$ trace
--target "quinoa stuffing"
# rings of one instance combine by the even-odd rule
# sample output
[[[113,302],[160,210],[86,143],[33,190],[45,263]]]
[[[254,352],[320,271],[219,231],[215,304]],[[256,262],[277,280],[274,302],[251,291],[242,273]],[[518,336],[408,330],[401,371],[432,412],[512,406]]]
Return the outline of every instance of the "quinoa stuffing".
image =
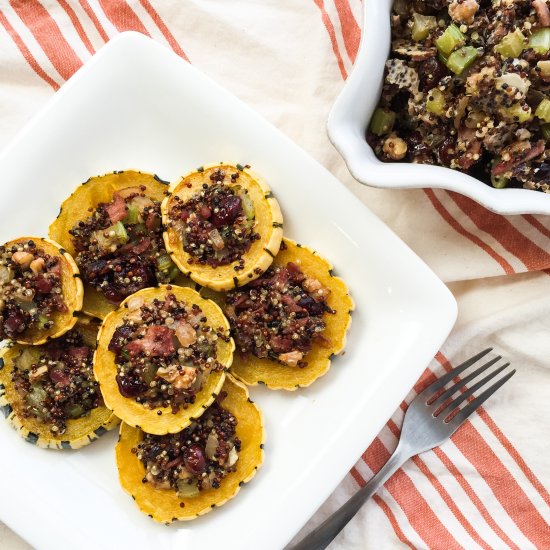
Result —
[[[254,204],[246,189],[238,184],[239,172],[229,173],[222,169],[217,169],[210,174],[211,185],[203,184],[202,190],[185,202],[177,196],[173,198],[174,203],[169,213],[169,223],[173,228],[182,233],[184,251],[190,255],[189,264],[197,263],[214,267],[238,262],[235,270],[244,269],[244,255],[250,248],[253,242],[260,239],[260,235],[255,231],[256,222]]]
[[[135,186],[115,192],[110,203],[100,203],[87,219],[79,222],[70,231],[76,253],[75,259],[80,268],[83,280],[104,295],[111,303],[118,304],[125,298],[141,289],[172,281],[178,276],[179,271],[166,251],[163,243],[160,202],[145,195],[146,186]]]
[[[146,474],[142,481],[158,489],[175,490],[182,499],[197,496],[201,491],[209,489],[218,489],[224,477],[230,472],[235,471],[242,444],[236,434],[237,419],[219,403],[224,397],[223,391],[218,398],[201,417],[179,433],[159,436],[145,433],[142,440],[132,451],[143,464],[146,470]]]
[[[15,361],[15,365],[11,375],[14,386],[21,397],[18,413],[25,418],[35,418],[49,426],[52,434],[61,435],[66,431],[67,421],[85,417],[94,409],[104,404],[92,370],[93,348],[85,343],[83,337],[75,328],[60,338],[42,346],[34,348],[28,347],[23,349]]]
[[[168,294],[164,300],[157,299],[147,303],[139,296],[131,298],[127,304],[128,311],[121,325],[116,329],[107,348],[114,353],[117,372],[116,379],[119,391],[125,397],[134,399],[149,409],[170,408],[174,414],[194,401],[206,378],[211,372],[223,370],[224,366],[216,360],[217,339],[230,340],[225,329],[208,326],[207,319],[198,305],[190,305],[176,299],[175,294]]]
[[[64,300],[62,282],[61,261],[59,257],[48,254],[33,241],[29,240],[9,247],[0,246],[0,339],[16,339],[30,329],[36,328],[46,330],[51,328],[54,324],[53,315],[57,312],[64,313],[68,311]]]
[[[399,161],[440,165],[463,171],[497,188],[517,186],[550,193],[550,175],[548,145],[550,135],[550,0],[395,0],[391,17],[392,33],[392,52],[387,62],[381,99],[367,132],[367,139],[380,160],[391,162]]]
[[[299,367],[306,367],[307,363],[304,358],[315,342],[326,347],[331,343],[322,335],[326,326],[322,315],[335,313],[328,305],[326,301],[330,291],[317,280],[304,274],[298,264],[290,262],[283,266],[279,265],[271,266],[261,277],[234,291],[227,294],[225,312],[230,322],[232,333],[238,350],[245,354],[249,353],[261,358],[268,358],[288,366]]]

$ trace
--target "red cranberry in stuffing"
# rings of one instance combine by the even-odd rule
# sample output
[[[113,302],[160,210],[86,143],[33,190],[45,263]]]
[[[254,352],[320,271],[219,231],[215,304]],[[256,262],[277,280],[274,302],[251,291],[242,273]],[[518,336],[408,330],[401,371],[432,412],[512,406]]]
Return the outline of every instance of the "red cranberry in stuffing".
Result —
[[[12,337],[22,332],[26,328],[25,319],[24,315],[20,312],[16,310],[11,312],[4,322],[4,330],[7,337]]]
[[[136,379],[128,376],[122,377],[118,375],[116,377],[117,384],[120,392],[124,397],[130,398],[134,398],[139,396],[143,394],[148,388],[143,383]]]
[[[46,294],[50,293],[53,287],[53,282],[49,279],[42,277],[37,277],[32,280],[32,284],[39,294]]]
[[[130,326],[126,325],[122,325],[115,330],[112,337],[107,350],[117,353],[121,351],[125,344],[125,340],[132,334],[134,329]]]
[[[50,378],[54,384],[60,388],[66,387],[70,384],[71,380],[69,374],[65,372],[65,368],[55,368],[50,370],[49,374]]]
[[[233,195],[231,195],[224,198],[221,202],[218,212],[214,212],[211,219],[213,225],[218,228],[224,225],[229,225],[234,222],[237,217],[242,213],[242,206],[240,197]]]
[[[195,444],[190,447],[186,450],[184,457],[185,466],[190,473],[194,475],[199,475],[203,473],[206,469],[206,461],[204,451],[200,445]]]
[[[436,86],[439,82],[446,74],[446,69],[436,58],[431,58],[421,62],[418,68],[419,82],[419,89],[424,92],[427,92]]]

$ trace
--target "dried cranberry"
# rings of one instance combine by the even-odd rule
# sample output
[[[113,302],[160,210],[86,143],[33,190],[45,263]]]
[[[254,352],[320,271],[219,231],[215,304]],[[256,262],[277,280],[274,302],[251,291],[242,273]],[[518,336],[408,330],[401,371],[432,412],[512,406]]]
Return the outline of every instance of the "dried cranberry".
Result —
[[[435,58],[429,58],[418,65],[419,85],[419,89],[423,92],[427,92],[436,86],[443,77],[447,74],[444,66]]]
[[[284,305],[287,312],[296,313],[296,314],[301,313],[305,310],[297,304],[292,296],[287,294],[281,295],[281,301]]]
[[[392,98],[391,103],[391,109],[396,112],[401,112],[406,111],[408,104],[409,100],[411,96],[410,92],[406,90],[401,90]]]
[[[122,301],[125,297],[124,293],[118,290],[111,286],[112,287],[106,287],[103,291],[103,293],[107,300],[117,305]]]
[[[37,277],[32,280],[33,287],[36,289],[38,293],[42,294],[46,294],[50,293],[53,287],[53,282],[50,280],[43,277]]]
[[[199,475],[203,473],[206,469],[206,460],[203,448],[199,444],[194,444],[185,451],[184,458],[185,466],[190,473],[194,475]]]
[[[26,328],[25,317],[22,312],[16,310],[10,312],[8,316],[4,322],[4,332],[8,337],[12,337],[17,334],[21,333]]]
[[[55,368],[49,371],[49,376],[52,381],[57,386],[61,388],[67,387],[71,382],[69,374],[65,370],[64,368]]]
[[[220,203],[218,211],[213,213],[211,219],[212,223],[216,228],[233,223],[237,217],[242,213],[242,205],[240,197],[235,195],[231,195],[224,198]]]
[[[298,305],[306,309],[310,315],[319,316],[323,314],[324,310],[324,306],[321,302],[317,302],[309,296],[306,296],[298,301]]]
[[[151,245],[151,239],[147,238],[143,238],[136,244],[132,244],[126,245],[119,250],[119,253],[125,254],[128,253],[135,256],[143,253],[149,249]],[[121,264],[120,259],[117,264]]]
[[[139,396],[144,393],[148,389],[144,383],[133,377],[127,376],[121,377],[117,374],[116,379],[119,390],[122,396],[129,398],[134,398]]]
[[[161,224],[161,219],[159,215],[155,212],[151,212],[147,217],[145,222],[146,228],[152,231],[155,231],[159,229]]]
[[[133,333],[133,327],[126,325],[122,325],[116,329],[114,333],[108,346],[108,350],[116,353],[120,352],[125,344],[125,340]]]
[[[96,278],[109,272],[108,262],[104,260],[97,260],[92,262],[84,264],[81,268],[82,268],[84,278],[88,280],[92,280]]]
[[[289,352],[292,348],[293,343],[291,338],[286,338],[275,335],[270,338],[269,342],[272,349],[277,353],[284,353]]]
[[[90,349],[88,346],[82,346],[78,347],[72,347],[67,350],[68,356],[74,360],[77,364],[81,364],[87,360]]]
[[[142,349],[147,353],[154,357],[159,356],[163,356],[167,357],[176,351],[174,344],[175,331],[165,326],[154,325],[147,328],[144,338],[140,341]]]

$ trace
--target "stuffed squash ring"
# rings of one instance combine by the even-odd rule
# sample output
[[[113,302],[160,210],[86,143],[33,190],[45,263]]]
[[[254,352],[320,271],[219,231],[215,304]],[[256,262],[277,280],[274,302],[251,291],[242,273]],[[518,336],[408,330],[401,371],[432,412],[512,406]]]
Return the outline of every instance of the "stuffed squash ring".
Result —
[[[80,269],[85,286],[84,312],[102,319],[126,297],[143,288],[174,281],[180,273],[165,250],[162,234],[160,205],[169,187],[155,175],[129,170],[91,178],[83,184],[63,203],[58,218],[50,225],[49,234],[74,256]]]
[[[117,425],[119,421],[110,410],[104,406],[97,382],[93,376],[92,361],[99,325],[96,320],[80,316],[74,328],[59,338],[40,346],[25,346],[17,344],[3,349],[0,361],[0,409],[19,433],[30,442],[44,448],[63,449],[76,449],[86,445]]]
[[[129,426],[142,428],[146,433],[161,435],[180,431],[201,415],[219,392],[232,361],[234,344],[229,335],[229,326],[219,307],[213,302],[202,298],[194,289],[165,285],[157,288],[145,289],[127,298],[119,309],[106,316],[100,331],[98,346],[95,357],[94,368],[106,405]]]
[[[343,281],[333,276],[331,264],[315,252],[288,239],[284,239],[282,247],[273,264],[263,276],[244,287],[231,292],[226,296],[224,310],[229,320],[236,345],[236,350],[231,371],[237,378],[250,385],[265,383],[269,388],[292,390],[309,385],[329,370],[332,356],[341,352],[345,346],[346,334],[350,324],[353,302]]]
[[[75,312],[81,310],[83,297],[83,289],[78,269],[72,257],[55,242],[45,239],[33,237],[20,237],[0,247],[0,339],[10,339],[22,344],[39,345],[68,331],[76,323]]]
[[[215,290],[225,290],[239,286],[256,278],[268,268],[279,249],[282,238],[282,216],[278,202],[274,198],[269,188],[258,175],[254,174],[246,167],[221,164],[200,169],[188,175],[171,187],[170,196],[165,199],[162,206],[163,219],[166,229],[164,236],[166,248],[179,268],[196,282]]]
[[[264,429],[261,412],[249,398],[247,388],[228,375],[218,399],[193,425],[178,434],[152,436],[122,423],[119,442],[116,447],[116,455],[121,485],[133,498],[140,510],[159,522],[168,523],[178,520],[190,520],[222,505],[237,494],[242,484],[252,479],[263,460]],[[164,444],[165,456],[160,453],[159,443]],[[194,444],[187,444],[192,431]]]

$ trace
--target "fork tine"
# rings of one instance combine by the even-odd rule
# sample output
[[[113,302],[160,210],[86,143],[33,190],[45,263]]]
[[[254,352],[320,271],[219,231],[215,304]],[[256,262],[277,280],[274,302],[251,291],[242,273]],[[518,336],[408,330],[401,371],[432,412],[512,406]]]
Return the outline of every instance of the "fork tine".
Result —
[[[443,418],[456,408],[476,391],[485,385],[489,381],[501,373],[504,369],[510,365],[510,363],[506,363],[506,364],[494,370],[468,389],[454,400],[437,415]]]
[[[476,378],[476,377],[502,358],[501,356],[497,356],[497,357],[489,361],[483,365],[451,387],[447,390],[432,403],[431,404],[432,408],[436,408],[442,404],[457,391],[467,384],[470,381]]]
[[[515,368],[505,376],[500,379],[488,388],[472,401],[461,410],[449,423],[455,430],[475,411],[492,395],[512,377],[516,372]]]
[[[493,348],[488,348],[472,357],[437,380],[425,389],[419,396],[427,399],[432,396],[435,392],[447,384],[447,383],[479,360],[493,350]]]

